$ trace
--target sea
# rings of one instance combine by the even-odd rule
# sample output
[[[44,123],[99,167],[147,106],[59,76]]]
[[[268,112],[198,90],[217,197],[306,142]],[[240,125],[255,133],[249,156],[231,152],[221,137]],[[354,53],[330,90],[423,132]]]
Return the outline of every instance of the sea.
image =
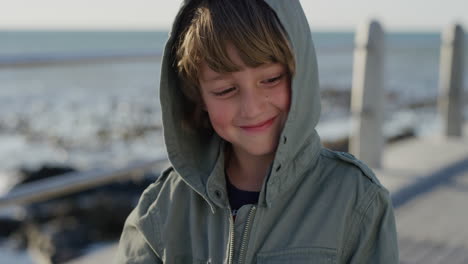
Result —
[[[168,37],[168,32],[141,31],[0,31],[0,195],[6,192],[17,180],[17,172],[23,168],[35,169],[45,165],[56,165],[71,166],[83,170],[95,168],[121,168],[134,162],[151,160],[166,155],[162,134],[159,98],[160,60],[164,45]],[[385,134],[396,134],[411,126],[420,137],[440,131],[440,121],[437,115],[436,101],[439,88],[439,64],[441,37],[439,32],[389,32],[385,38],[384,78],[385,98]],[[352,82],[354,39],[354,32],[312,32],[317,55],[322,98],[322,116],[317,129],[322,139],[332,141],[350,134],[351,121],[349,107],[349,96]],[[468,38],[465,38],[464,102],[468,106]],[[26,256],[13,255],[15,260],[24,259],[21,263],[29,263]],[[0,250],[0,256],[13,256],[11,251]],[[468,107],[464,107],[464,116],[468,120]]]
[[[10,175],[21,168],[33,168],[48,164],[68,165],[82,169],[101,167],[107,168],[118,167],[137,161],[148,160],[165,154],[162,136],[159,98],[160,58],[169,32],[72,31],[2,31],[0,35],[0,193],[14,183]],[[414,117],[423,126],[417,129],[422,134],[436,123],[436,100],[438,93],[440,44],[440,33],[386,33],[385,59],[386,123],[389,129],[398,130],[403,123],[413,123]],[[354,38],[354,32],[312,32],[316,50],[322,94],[322,116],[318,129],[324,141],[339,138],[348,133],[350,124],[349,95],[352,83]],[[468,87],[468,67],[465,67],[465,95]],[[468,62],[468,40],[467,42],[464,62]]]

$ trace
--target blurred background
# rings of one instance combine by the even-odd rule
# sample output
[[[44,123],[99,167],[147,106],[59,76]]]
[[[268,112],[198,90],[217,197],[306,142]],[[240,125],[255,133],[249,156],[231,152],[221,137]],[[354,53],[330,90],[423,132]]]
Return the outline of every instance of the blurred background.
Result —
[[[159,98],[160,59],[170,26],[181,1],[143,0],[126,1],[98,0],[67,1],[51,0],[34,1],[20,0],[13,1],[3,0],[0,11],[0,196],[5,194],[17,184],[68,172],[98,169],[112,170],[165,156],[161,125]],[[436,133],[441,129],[437,113],[437,98],[439,91],[439,66],[442,29],[455,21],[468,28],[468,2],[463,0],[442,0],[384,1],[357,0],[347,1],[301,1],[310,23],[317,54],[322,95],[322,117],[318,130],[324,142],[335,149],[346,150],[346,141],[350,132],[350,99],[355,29],[364,21],[373,17],[382,24],[386,32],[384,77],[386,97],[384,134],[388,140]],[[81,197],[79,210],[59,202],[60,208],[46,204],[21,206],[0,212],[0,263],[36,263],[38,258],[31,257],[36,248],[45,257],[58,254],[54,244],[58,241],[72,241],[66,237],[73,237],[77,240],[61,250],[52,263],[63,263],[118,238],[122,220],[116,221],[108,231],[109,221],[97,227],[102,232],[79,237],[80,230],[89,230],[90,226],[81,226],[78,219],[93,202]],[[128,206],[122,209],[104,203],[94,211],[111,212],[121,209],[123,219],[134,204],[140,192],[158,173],[154,172],[146,175],[147,182],[135,184]],[[468,119],[468,67],[464,69],[464,118]],[[128,183],[121,183],[104,192],[107,196],[94,192],[90,197],[106,199],[115,190],[127,189]],[[465,65],[468,60],[468,40],[465,35]],[[87,220],[93,225],[101,217],[97,215]]]

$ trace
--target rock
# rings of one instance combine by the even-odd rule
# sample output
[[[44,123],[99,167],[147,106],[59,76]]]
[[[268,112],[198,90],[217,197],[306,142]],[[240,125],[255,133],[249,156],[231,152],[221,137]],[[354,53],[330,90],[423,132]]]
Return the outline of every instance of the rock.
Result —
[[[1,225],[0,232],[0,237],[4,237],[5,238],[9,236],[15,232],[17,232],[20,228],[22,224],[22,222],[18,220],[5,217],[0,217],[0,227]]]
[[[91,242],[87,235],[86,225],[79,222],[78,218],[70,217],[66,217],[62,218],[58,218],[41,225],[34,224],[30,224],[27,229],[28,246],[42,259],[50,263],[63,263],[81,255],[84,248]]]
[[[393,135],[387,139],[387,143],[393,143],[410,138],[412,138],[416,136],[416,133],[414,129],[412,128],[407,128],[402,131],[400,131],[400,133]]]
[[[78,256],[92,244],[98,242],[114,241],[119,238],[126,218],[136,204],[143,190],[157,178],[154,174],[148,174],[140,182],[130,181],[114,183],[78,193],[42,202],[31,204],[26,207],[26,218],[15,235],[17,245],[26,245],[31,249],[41,255],[40,259],[47,259],[46,263],[62,263]],[[33,171],[26,171],[22,182],[29,182],[55,176],[60,173],[75,171],[72,167],[55,167],[48,165]]]
[[[27,168],[21,168],[19,174],[20,179],[17,185],[18,185],[42,179],[60,175],[67,173],[76,171],[76,169],[67,166],[45,165],[40,168],[36,170]]]

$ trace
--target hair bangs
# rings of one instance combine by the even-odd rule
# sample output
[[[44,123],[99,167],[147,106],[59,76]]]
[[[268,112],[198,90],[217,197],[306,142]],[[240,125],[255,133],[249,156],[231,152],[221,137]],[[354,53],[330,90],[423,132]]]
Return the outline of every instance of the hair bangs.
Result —
[[[206,49],[203,51],[206,56],[204,60],[210,68],[217,72],[232,72],[240,70],[240,66],[232,62],[226,50],[227,45],[233,45],[237,50],[244,64],[250,67],[256,67],[266,63],[278,62],[287,66],[290,74],[294,74],[294,61],[287,37],[273,10],[262,0],[255,1],[213,1],[212,5],[217,5],[210,17],[209,25],[204,33],[206,42]]]

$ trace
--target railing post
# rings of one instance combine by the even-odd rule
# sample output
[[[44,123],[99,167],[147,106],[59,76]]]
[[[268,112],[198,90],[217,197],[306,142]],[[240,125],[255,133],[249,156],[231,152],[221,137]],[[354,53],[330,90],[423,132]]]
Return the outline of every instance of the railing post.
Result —
[[[463,96],[463,64],[464,56],[463,52],[464,46],[464,33],[461,25],[454,24],[448,27],[443,33],[440,60],[440,75],[438,107],[440,116],[442,120],[443,134],[448,137],[458,137],[462,136],[462,128],[463,118],[462,114]]]
[[[383,133],[384,105],[384,86],[383,82],[384,48],[384,32],[378,21],[372,21],[360,27],[356,33],[355,43],[352,90],[351,101],[351,110],[353,122],[352,132],[349,143],[349,148],[350,152],[373,168],[381,168],[382,152],[384,141]]]

